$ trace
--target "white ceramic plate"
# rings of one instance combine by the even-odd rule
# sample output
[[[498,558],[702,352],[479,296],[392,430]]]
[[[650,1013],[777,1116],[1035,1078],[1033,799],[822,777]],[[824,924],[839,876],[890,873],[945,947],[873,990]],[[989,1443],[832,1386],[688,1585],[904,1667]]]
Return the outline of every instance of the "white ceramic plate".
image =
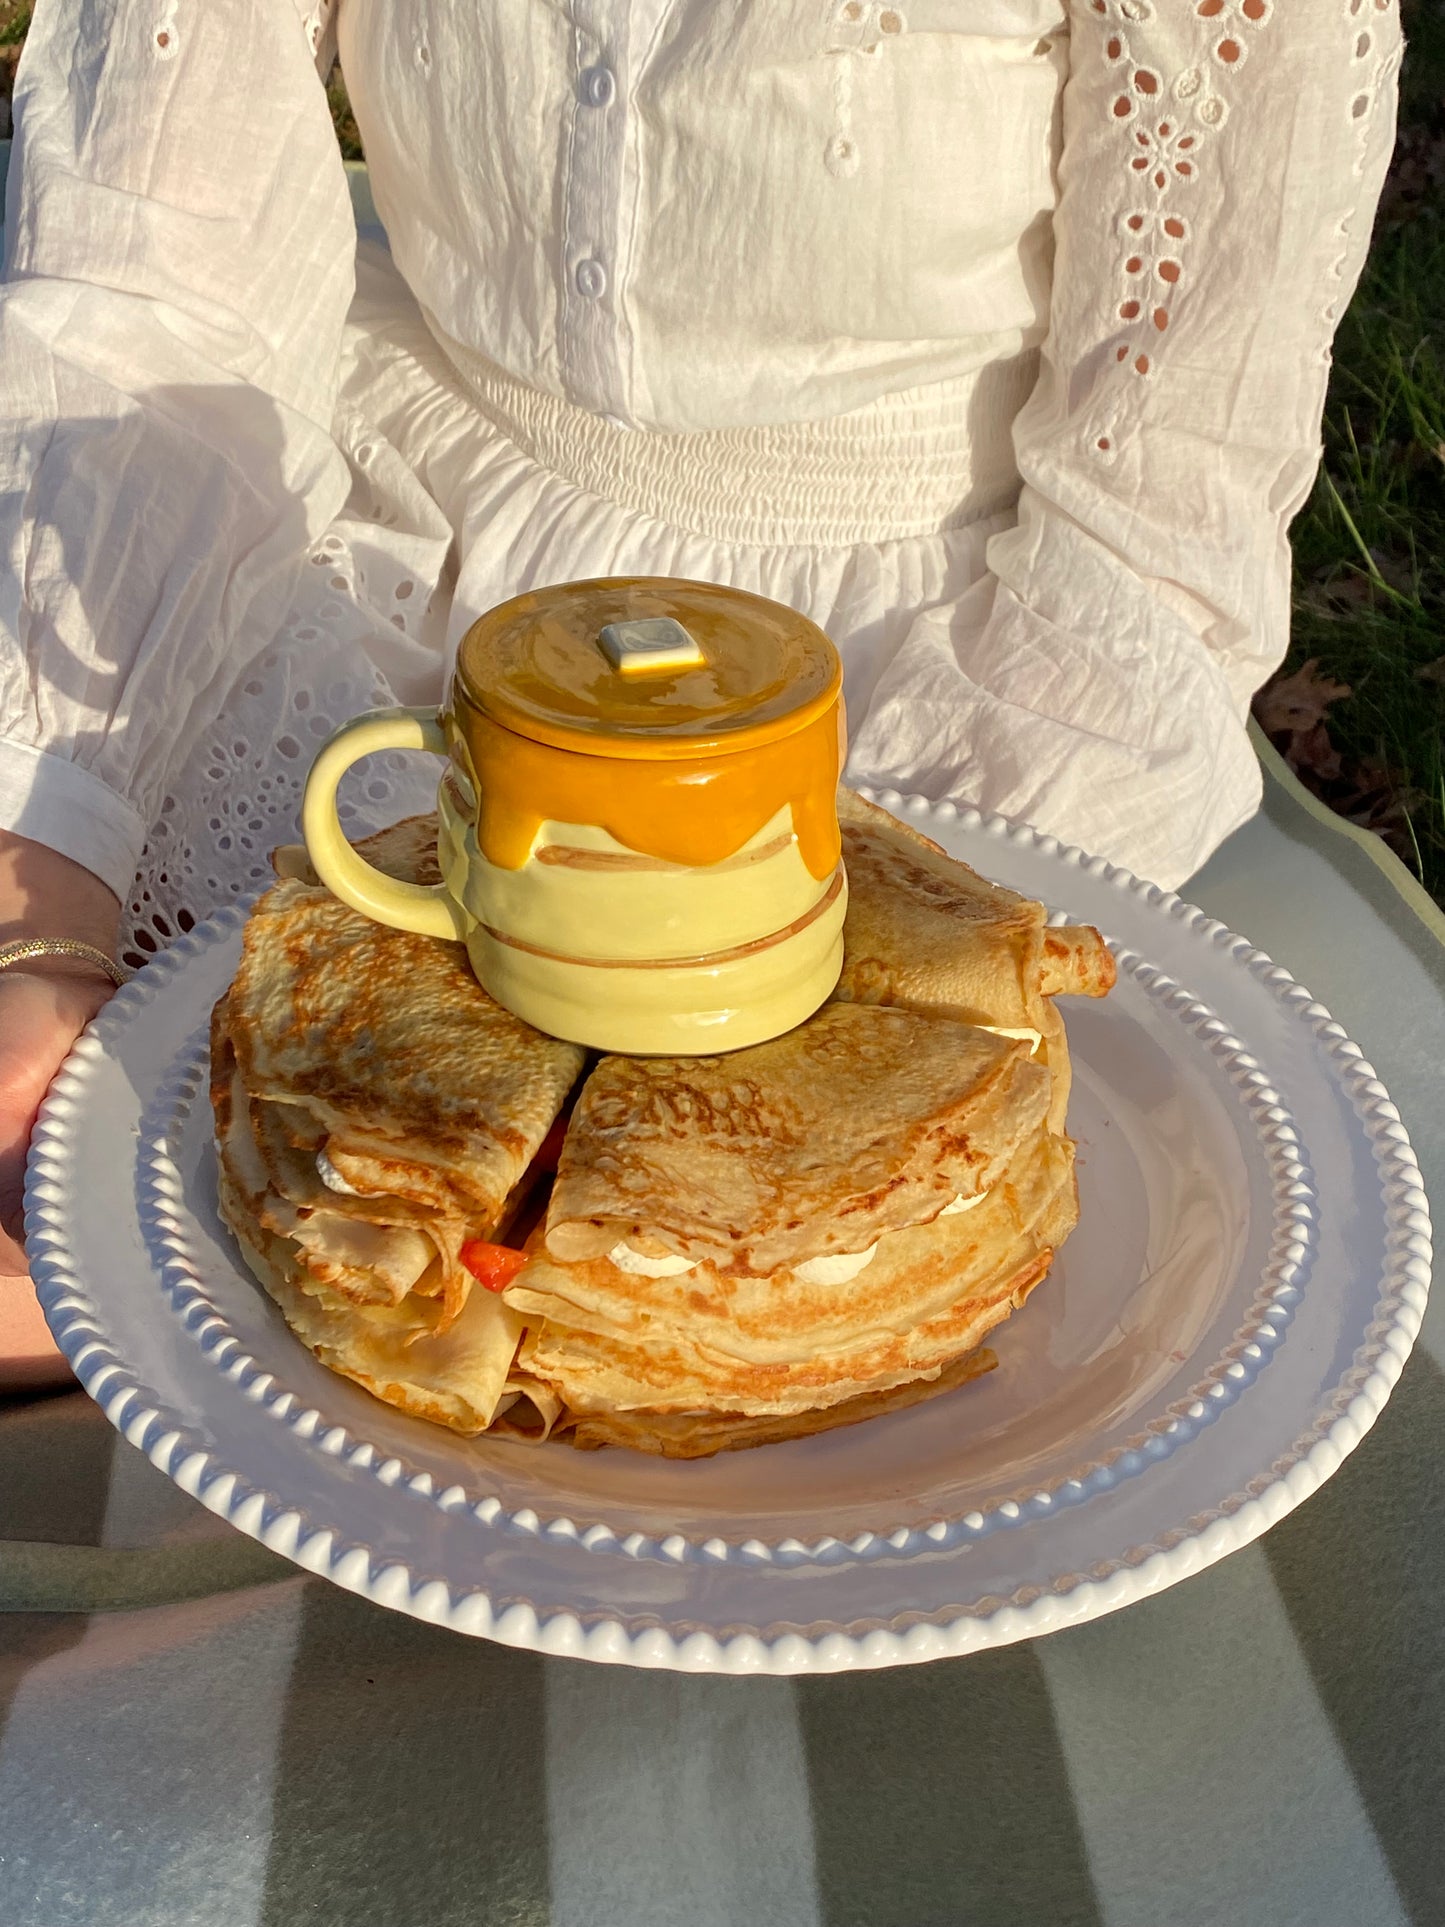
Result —
[[[1080,1144],[1081,1223],[1046,1284],[996,1336],[997,1372],[921,1407],[817,1438],[679,1465],[628,1453],[464,1440],[394,1413],[311,1360],[242,1266],[216,1216],[205,1025],[237,959],[241,911],[225,910],[147,966],[82,1038],[46,1104],[31,1153],[27,1222],[35,1279],[55,1335],[85,1386],[129,1439],[213,1510],[287,1557],[373,1599],[463,1631],[549,1652],[692,1670],[792,1672],[894,1664],[993,1646],[1095,1616],[1174,1583],[1254,1538],[1326,1479],[1378,1416],[1418,1330],[1429,1281],[1429,1219],[1415,1161],[1389,1096],[1336,1023],[1282,968],[1178,898],[1020,827],[887,794],[878,799],[990,875],[1106,932],[1121,968],[1112,996],[1065,1006],[1077,1075],[1069,1126]]]

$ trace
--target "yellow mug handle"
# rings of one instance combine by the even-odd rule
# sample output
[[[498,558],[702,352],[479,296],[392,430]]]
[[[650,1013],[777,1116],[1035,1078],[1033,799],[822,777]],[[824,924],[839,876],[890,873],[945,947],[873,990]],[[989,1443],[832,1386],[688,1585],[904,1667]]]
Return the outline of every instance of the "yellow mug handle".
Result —
[[[422,885],[392,879],[360,856],[346,839],[339,821],[336,798],[341,778],[358,759],[384,749],[425,750],[446,756],[449,747],[436,709],[395,707],[368,711],[345,724],[328,739],[315,759],[306,782],[301,811],[302,832],[309,858],[322,882],[338,898],[371,919],[388,926],[448,940],[464,940],[466,933],[461,913],[444,884]]]

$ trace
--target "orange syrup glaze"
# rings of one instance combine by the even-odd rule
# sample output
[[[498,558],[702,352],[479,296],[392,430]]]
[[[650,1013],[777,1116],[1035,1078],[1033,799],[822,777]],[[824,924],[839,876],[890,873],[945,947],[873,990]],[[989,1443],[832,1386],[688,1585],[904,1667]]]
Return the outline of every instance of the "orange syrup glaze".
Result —
[[[478,842],[489,862],[502,869],[517,871],[527,862],[544,821],[596,826],[631,851],[688,867],[705,867],[731,858],[788,805],[805,867],[819,883],[833,875],[842,854],[835,804],[843,730],[841,699],[830,703],[800,729],[723,754],[650,760],[636,754],[616,756],[563,749],[518,735],[465,703],[445,719],[454,754],[462,746],[480,800]]]

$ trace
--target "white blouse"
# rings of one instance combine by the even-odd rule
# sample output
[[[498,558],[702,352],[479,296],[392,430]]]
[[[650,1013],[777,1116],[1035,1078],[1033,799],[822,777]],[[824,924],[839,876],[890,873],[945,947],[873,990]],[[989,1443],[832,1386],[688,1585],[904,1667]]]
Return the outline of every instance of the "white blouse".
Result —
[[[641,569],[731,580],[797,604],[827,626],[845,655],[854,777],[1004,811],[1174,885],[1255,807],[1259,783],[1244,728],[1248,699],[1286,647],[1290,523],[1314,477],[1331,336],[1360,270],[1391,141],[1400,28],[1390,0],[490,0],[53,0],[38,9],[17,80],[0,340],[0,823],[66,851],[127,895],[144,844],[153,887],[184,839],[200,895],[239,883],[194,847],[294,785],[317,688],[328,646],[365,661],[360,696],[438,697],[457,637],[481,608],[540,581]],[[337,38],[391,252],[358,241],[321,82]]]

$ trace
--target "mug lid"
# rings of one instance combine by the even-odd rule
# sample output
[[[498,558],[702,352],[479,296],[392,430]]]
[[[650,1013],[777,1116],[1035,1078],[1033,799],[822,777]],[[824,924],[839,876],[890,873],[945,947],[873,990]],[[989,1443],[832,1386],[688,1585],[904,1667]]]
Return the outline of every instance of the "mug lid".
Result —
[[[794,733],[834,704],[843,674],[836,649],[818,627],[787,606],[729,587],[677,579],[625,577],[556,585],[516,597],[482,616],[465,635],[457,655],[457,695],[497,723],[537,742],[596,755],[665,759],[740,751]]]

